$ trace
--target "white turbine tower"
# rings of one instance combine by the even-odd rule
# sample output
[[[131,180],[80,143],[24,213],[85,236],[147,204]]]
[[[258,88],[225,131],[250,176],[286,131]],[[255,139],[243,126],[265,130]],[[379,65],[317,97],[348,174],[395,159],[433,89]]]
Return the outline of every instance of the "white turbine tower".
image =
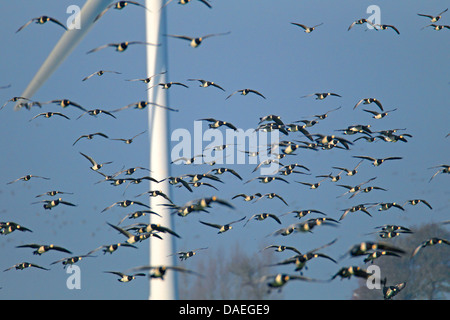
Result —
[[[80,29],[72,29],[65,32],[25,90],[21,96],[30,99],[68,56],[85,36],[94,24],[94,20],[113,0],[88,0],[79,13]],[[166,25],[165,16],[165,10],[160,10],[163,5],[163,0],[146,0],[145,6],[150,10],[146,10],[146,42],[160,44],[160,46],[147,46],[147,75],[151,76],[167,70],[167,52],[166,41],[162,36],[165,32]],[[165,108],[149,108],[150,156],[150,168],[154,177],[159,180],[169,176],[169,142],[168,113]],[[165,265],[173,265],[175,261],[174,256],[168,257],[174,251],[175,245],[172,237],[166,237],[162,240],[153,241],[151,236],[150,240],[150,265],[154,266]],[[172,300],[177,299],[177,281],[175,273],[168,273],[163,280],[150,280],[150,290],[149,299],[158,300]],[[158,223],[173,230],[173,220],[168,210],[161,206],[160,197],[152,197],[150,202],[153,210],[159,210],[162,217],[150,218],[150,223]],[[167,96],[166,91],[157,86],[148,91],[148,101],[162,105],[167,105]],[[151,183],[149,188],[157,188],[170,196],[169,184],[165,182],[156,185]],[[157,79],[161,82],[165,82],[166,72]],[[20,107],[17,103],[15,110]]]
[[[149,43],[162,44],[159,46],[147,46],[147,72],[148,76],[162,73],[167,71],[167,47],[164,35],[166,32],[166,18],[165,9],[161,10],[163,4],[163,0],[146,0],[146,6],[149,10],[146,11],[146,41]],[[154,178],[159,181],[169,176],[169,121],[167,108],[150,108],[149,115],[150,147],[150,169]],[[173,265],[175,261],[174,256],[169,256],[175,250],[175,245],[172,237],[165,237],[163,242],[150,236],[150,265]],[[165,276],[164,281],[156,280],[150,280],[150,294],[148,298],[158,300],[172,300],[177,299],[178,287],[177,289],[176,273],[172,272]],[[150,215],[151,223],[158,223],[169,228],[173,228],[173,219],[168,209],[159,205],[167,202],[161,197],[151,197],[151,208],[158,211],[162,216]],[[163,106],[167,106],[167,91],[160,86],[155,86],[149,91],[148,100]],[[161,190],[170,197],[168,180],[157,184],[150,181],[150,190]],[[165,82],[167,73],[163,73],[159,78],[160,82]]]

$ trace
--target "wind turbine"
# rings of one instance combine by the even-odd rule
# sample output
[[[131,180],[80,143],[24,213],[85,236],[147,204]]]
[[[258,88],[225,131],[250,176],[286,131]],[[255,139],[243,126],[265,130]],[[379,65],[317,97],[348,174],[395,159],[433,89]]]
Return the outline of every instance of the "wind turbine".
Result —
[[[57,69],[62,62],[67,58],[94,25],[95,19],[113,0],[87,0],[79,14],[81,29],[71,29],[65,32],[36,74],[21,96],[30,99]],[[146,0],[145,6],[150,10],[146,10],[146,41],[150,43],[158,43],[160,46],[147,46],[147,74],[151,76],[167,70],[167,48],[165,38],[161,36],[166,33],[166,20],[165,9],[161,11],[163,0]],[[150,158],[150,169],[156,179],[161,180],[169,176],[169,124],[168,111],[164,108],[149,108]],[[174,265],[176,261],[174,256],[168,256],[174,251],[175,243],[173,237],[165,237],[163,242],[159,239],[155,240],[150,237],[150,256],[149,264],[153,266],[164,265]],[[149,289],[149,299],[156,300],[173,300],[178,299],[178,293],[176,273],[168,273],[163,281],[158,279],[150,280]],[[150,206],[155,210],[160,210],[161,218],[151,214],[150,223],[158,223],[173,230],[173,217],[164,206],[158,206],[163,203],[160,197],[152,197]],[[157,86],[148,91],[148,100],[161,105],[167,105],[167,91]],[[156,185],[150,183],[150,190],[157,187],[170,197],[169,185],[167,180]],[[161,83],[166,81],[166,72],[158,76]],[[15,110],[19,109],[20,104],[16,104]]]

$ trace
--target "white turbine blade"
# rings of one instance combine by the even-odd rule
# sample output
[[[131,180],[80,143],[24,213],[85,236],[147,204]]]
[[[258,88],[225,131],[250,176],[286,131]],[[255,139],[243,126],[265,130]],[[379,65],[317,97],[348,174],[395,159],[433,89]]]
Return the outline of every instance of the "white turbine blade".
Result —
[[[163,5],[163,0],[146,0],[145,6],[149,9],[146,13],[146,41],[150,43],[160,43],[162,46],[147,46],[147,76],[158,74],[159,79],[154,80],[158,83],[166,82],[167,58],[167,40],[163,35],[166,34],[166,9],[161,9]],[[169,167],[169,112],[164,108],[149,108],[150,160],[150,168],[155,178],[159,181],[170,176]],[[163,241],[150,237],[150,259],[149,264],[155,266],[160,265],[173,266],[176,262],[176,256],[168,256],[175,251],[174,237],[165,237]],[[177,276],[176,272],[168,271],[163,281],[150,280],[150,289],[149,300],[178,300]],[[161,197],[152,197],[150,200],[152,208],[159,208],[161,217],[150,217],[150,223],[158,223],[173,230],[173,217],[168,207],[159,205],[167,202]],[[167,91],[158,86],[148,89],[148,101],[163,105],[168,105]],[[170,197],[170,186],[167,180],[158,184],[150,182],[150,190],[160,189]]]
[[[88,0],[81,10],[79,15],[80,19],[80,29],[72,29],[65,32],[37,73],[22,94],[22,97],[31,98],[67,57],[75,48],[93,26],[95,17],[107,7],[113,0]],[[20,109],[20,105],[16,103],[14,110]]]

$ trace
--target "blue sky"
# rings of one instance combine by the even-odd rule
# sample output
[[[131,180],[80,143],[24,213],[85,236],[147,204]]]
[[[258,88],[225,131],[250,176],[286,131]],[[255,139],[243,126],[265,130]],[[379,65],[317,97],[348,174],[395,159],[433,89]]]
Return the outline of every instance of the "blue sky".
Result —
[[[193,215],[175,220],[175,229],[183,238],[177,242],[179,250],[209,246],[202,254],[232,247],[238,242],[251,255],[270,243],[281,242],[307,251],[337,238],[337,243],[323,251],[337,259],[352,245],[368,239],[366,235],[376,226],[388,223],[409,226],[448,220],[449,200],[446,176],[441,174],[428,183],[435,170],[429,167],[448,163],[448,118],[449,30],[435,31],[430,28],[422,29],[430,22],[416,13],[436,14],[448,7],[447,1],[411,1],[407,3],[386,1],[346,1],[344,5],[331,0],[312,3],[285,1],[212,1],[212,10],[196,1],[182,7],[174,1],[167,6],[167,33],[198,36],[231,31],[229,35],[207,39],[196,49],[179,39],[168,38],[168,80],[186,83],[190,88],[174,87],[169,90],[169,105],[181,111],[170,114],[171,131],[181,127],[192,132],[195,120],[211,117],[228,121],[245,130],[256,127],[261,116],[277,114],[286,122],[304,119],[341,107],[309,131],[313,133],[340,134],[337,130],[355,124],[370,124],[373,130],[402,128],[413,137],[406,143],[394,143],[357,141],[350,150],[300,151],[285,162],[298,162],[310,168],[312,176],[289,176],[290,185],[279,182],[262,185],[255,181],[247,184],[225,175],[218,196],[228,200],[237,193],[277,192],[289,202],[289,207],[276,200],[262,200],[255,204],[233,200],[237,210],[220,209],[208,215]],[[98,246],[125,240],[105,223],[116,223],[129,211],[118,208],[100,214],[102,209],[123,198],[124,188],[95,183],[103,178],[89,169],[89,163],[78,152],[90,155],[100,162],[113,161],[104,172],[116,172],[124,166],[148,166],[148,135],[139,136],[131,145],[100,138],[73,143],[80,135],[100,131],[114,138],[132,137],[148,128],[147,111],[128,110],[117,113],[117,118],[85,116],[76,121],[80,110],[47,105],[40,109],[13,111],[11,103],[0,111],[1,180],[0,187],[0,220],[18,222],[31,229],[34,233],[13,233],[0,239],[2,270],[24,260],[47,267],[64,255],[53,252],[35,258],[29,249],[16,249],[17,245],[29,243],[53,243],[68,248],[75,254],[84,254]],[[145,46],[131,46],[124,54],[107,49],[88,55],[87,51],[106,43],[126,41],[144,41],[144,10],[133,6],[121,11],[109,11],[32,99],[39,101],[68,98],[88,108],[112,110],[146,98],[146,85],[124,80],[146,77]],[[143,278],[123,286],[104,270],[123,270],[148,263],[148,245],[144,241],[137,250],[126,248],[115,253],[81,261],[82,290],[67,290],[67,275],[61,265],[53,265],[50,272],[38,270],[9,271],[0,273],[0,299],[147,299],[148,283]],[[65,21],[69,16],[65,9],[71,4],[84,5],[84,1],[71,0],[34,2],[18,0],[0,3],[0,38],[5,45],[1,52],[0,86],[11,84],[10,88],[0,90],[0,100],[5,101],[21,94],[62,34],[62,29],[55,25],[31,25],[16,35],[15,30],[30,19],[44,14]],[[362,202],[403,202],[414,198],[425,198],[433,207],[433,212],[422,206],[407,206],[405,213],[392,209],[383,213],[372,209],[373,217],[357,214],[347,216],[337,228],[322,226],[311,234],[296,234],[280,239],[266,236],[280,227],[273,221],[253,221],[243,228],[243,224],[220,236],[197,220],[224,223],[262,212],[281,214],[296,209],[318,209],[337,220],[341,210]],[[343,177],[342,184],[355,185],[376,176],[373,184],[389,190],[337,199],[345,190],[328,181],[315,191],[293,181],[313,182],[315,175],[334,173],[333,166],[354,167],[359,161],[353,155],[367,155],[377,157],[401,156],[401,161],[389,161],[377,168],[364,161],[355,177]],[[290,299],[349,299],[357,280],[320,284],[290,283],[283,296]],[[395,25],[401,32],[366,30],[365,25],[346,30],[353,21],[371,16],[365,11],[369,5],[379,5],[382,23]],[[78,207],[58,207],[48,212],[35,202],[35,196],[53,189],[72,192],[63,198]],[[336,265],[327,261],[312,261],[306,276],[328,280],[341,266],[358,264],[359,260],[345,259]],[[352,108],[361,98],[378,97],[386,110],[398,109],[383,119],[375,120],[361,109],[377,110],[374,105]],[[196,189],[194,194],[173,188],[173,201],[180,205],[192,199],[218,194],[211,189]],[[208,171],[212,167],[171,166],[172,175]],[[188,78],[201,78],[218,82],[227,92],[212,88],[200,88]],[[48,111],[63,111],[71,120],[57,118],[29,120],[38,113]],[[245,181],[254,177],[252,165],[227,165],[239,172]],[[254,95],[226,97],[234,90],[252,88],[264,94],[267,100]],[[337,92],[343,97],[329,97],[323,101],[300,97],[315,92]],[[26,182],[6,183],[29,173],[52,178]],[[148,190],[148,185],[144,183],[126,189],[128,199]],[[81,82],[82,78],[100,69],[115,70],[122,74],[108,74]],[[323,24],[309,35],[290,23]],[[297,221],[292,216],[282,216],[283,227]],[[450,13],[445,13],[439,23],[449,25]],[[300,133],[282,139],[304,139]],[[194,267],[195,261],[187,261],[185,266]]]

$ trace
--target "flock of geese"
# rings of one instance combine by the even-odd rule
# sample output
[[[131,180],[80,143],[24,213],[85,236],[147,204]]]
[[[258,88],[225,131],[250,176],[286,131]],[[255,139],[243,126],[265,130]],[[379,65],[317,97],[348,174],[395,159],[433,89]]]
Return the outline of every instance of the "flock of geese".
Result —
[[[339,197],[354,198],[368,192],[387,192],[383,186],[375,185],[376,177],[360,183],[344,184],[339,182],[342,178],[353,179],[367,163],[374,167],[387,166],[394,161],[404,161],[403,157],[397,155],[381,158],[365,155],[352,155],[357,162],[348,167],[335,165],[329,174],[317,174],[315,183],[289,178],[301,176],[313,176],[313,170],[306,165],[298,163],[295,157],[301,152],[325,152],[332,149],[348,151],[356,144],[383,141],[378,146],[384,143],[407,143],[413,136],[397,128],[376,130],[369,125],[355,124],[335,131],[340,134],[316,133],[314,126],[328,118],[330,112],[339,112],[342,106],[308,119],[286,121],[277,115],[271,114],[258,119],[256,130],[269,132],[279,130],[280,136],[287,139],[258,150],[243,150],[250,159],[264,153],[271,156],[253,168],[252,174],[262,167],[276,163],[280,167],[271,175],[255,176],[245,182],[240,171],[210,163],[214,168],[203,173],[189,173],[157,181],[145,167],[133,167],[107,174],[107,168],[111,161],[100,162],[91,155],[79,152],[80,156],[86,161],[86,169],[94,172],[103,178],[95,183],[108,182],[113,186],[138,184],[144,181],[157,183],[168,182],[176,189],[183,189],[190,194],[197,187],[205,187],[219,191],[218,184],[223,184],[222,175],[229,175],[245,184],[252,184],[257,189],[256,181],[262,184],[295,183],[301,192],[301,188],[318,189],[325,180],[336,184],[336,188],[344,191]],[[264,212],[242,217],[224,224],[204,219],[199,220],[199,225],[215,230],[219,235],[229,231],[240,224],[244,227],[253,221],[271,220],[280,227],[269,235],[279,242],[266,246],[261,250],[290,251],[293,255],[270,266],[291,266],[291,272],[266,275],[255,281],[266,283],[269,290],[280,290],[290,281],[326,282],[354,277],[369,279],[371,273],[361,266],[351,265],[340,268],[326,280],[314,279],[303,275],[309,261],[320,257],[338,265],[338,259],[321,251],[333,245],[337,239],[303,253],[297,248],[283,244],[283,238],[298,233],[308,233],[325,226],[338,227],[347,216],[362,212],[372,218],[371,209],[375,207],[377,211],[398,210],[405,211],[407,206],[423,205],[428,211],[434,209],[426,199],[407,199],[401,203],[391,202],[359,203],[343,209],[339,217],[334,218],[317,209],[294,209],[282,214]],[[72,265],[100,251],[104,254],[112,254],[121,247],[136,247],[139,243],[151,237],[162,239],[166,236],[183,237],[164,225],[139,222],[124,226],[123,221],[136,220],[147,215],[160,215],[157,208],[152,208],[143,201],[127,200],[116,201],[104,208],[102,213],[117,207],[137,209],[123,216],[118,224],[107,223],[109,227],[123,236],[123,241],[99,246],[82,255],[75,255],[68,249],[54,244],[30,243],[17,246],[17,248],[32,249],[33,255],[39,256],[51,251],[58,251],[65,256],[50,264]],[[362,264],[372,263],[381,257],[410,255],[411,259],[430,246],[443,244],[450,245],[450,240],[435,237],[423,240],[413,252],[408,252],[384,241],[413,232],[410,228],[400,225],[385,224],[376,228],[381,241],[363,241],[352,246],[345,255],[363,258]],[[274,199],[284,206],[291,207],[282,195],[273,192],[248,194],[237,192],[230,200],[214,196],[195,199],[183,204],[177,204],[160,190],[150,190],[135,196],[162,197],[173,215],[183,218],[195,212],[208,212],[217,206],[234,210],[238,201],[255,203],[267,199]],[[134,102],[116,110],[89,109],[67,98],[47,101],[33,101],[25,97],[15,96],[4,102],[0,110],[14,102],[28,110],[41,109],[50,104],[58,105],[63,109],[71,107],[80,111],[78,119],[86,115],[95,117],[102,116],[118,119],[117,113],[126,109],[143,109],[148,106],[162,108],[175,113],[180,110],[145,101]],[[115,275],[120,282],[129,282],[140,276],[163,279],[167,271],[174,271],[203,276],[195,271],[179,266],[140,266],[124,272],[108,270],[103,271]],[[356,98],[353,110],[361,108],[382,124],[382,119],[398,109],[386,110],[379,98]],[[40,199],[31,204],[42,205],[45,210],[55,210],[60,205],[76,207],[74,203],[62,199],[69,192],[52,190],[35,196]],[[128,144],[147,131],[143,131],[132,137],[112,139],[102,132],[84,134],[70,142],[73,147],[83,139],[90,140],[99,138],[115,140]],[[32,228],[13,221],[0,221],[0,233],[5,236],[18,232],[33,232]],[[189,88],[187,84],[179,82],[157,83],[158,74],[147,78],[126,80],[143,82],[150,88],[157,86],[168,89],[174,86]],[[208,37],[229,35],[229,32],[195,37],[181,35],[166,35],[170,37],[188,41],[191,47],[197,47]],[[213,118],[202,118],[211,129],[219,130],[224,127],[236,131],[238,127],[227,121]],[[49,271],[49,267],[30,262],[19,261],[5,267],[4,271],[34,268]],[[45,15],[30,20],[19,28],[18,33],[33,23],[40,24],[51,22],[66,30],[66,26],[56,19]],[[120,53],[133,44],[159,45],[136,41],[109,44],[87,51],[92,53],[110,46]],[[376,25],[366,19],[357,19],[348,27],[349,31],[357,25],[370,24],[376,30],[391,29],[400,34],[399,28],[391,25]],[[388,286],[384,278],[384,299],[391,299],[406,286],[405,282]],[[128,5],[134,5],[149,10],[139,3],[134,1],[119,1],[107,7],[95,20],[99,19],[111,9],[121,10]],[[204,162],[202,153],[191,158],[173,159],[172,164],[182,164],[188,168]],[[172,253],[182,261],[192,258],[200,251],[208,249],[207,244],[203,247]],[[436,25],[448,8],[437,15],[418,14],[429,19],[434,30],[450,29],[447,25]],[[319,92],[306,95],[301,98],[313,97],[317,100],[338,99],[342,95],[332,92]],[[266,100],[265,95],[257,90],[246,88],[234,91],[225,98],[226,100],[237,94],[245,96],[251,94]],[[15,183],[50,179],[28,173],[11,181],[6,182],[8,186]],[[210,80],[191,78],[186,81],[197,82],[202,88],[213,87],[224,92],[224,87]],[[430,176],[429,183],[437,177],[450,172],[449,164],[440,164],[432,167],[436,171]],[[29,121],[56,116],[70,120],[64,112],[50,112],[46,111],[31,117]],[[122,74],[116,71],[99,70],[80,80],[86,81],[95,76],[101,76],[106,73]],[[310,34],[323,23],[311,27],[298,23],[291,23]],[[290,216],[300,221],[282,227],[284,216]],[[215,151],[223,151],[228,145],[214,147]],[[198,1],[211,9],[211,4],[205,0]],[[189,4],[190,0],[180,0],[178,4]],[[137,178],[137,172],[146,172]],[[168,0],[164,7],[172,1]]]

